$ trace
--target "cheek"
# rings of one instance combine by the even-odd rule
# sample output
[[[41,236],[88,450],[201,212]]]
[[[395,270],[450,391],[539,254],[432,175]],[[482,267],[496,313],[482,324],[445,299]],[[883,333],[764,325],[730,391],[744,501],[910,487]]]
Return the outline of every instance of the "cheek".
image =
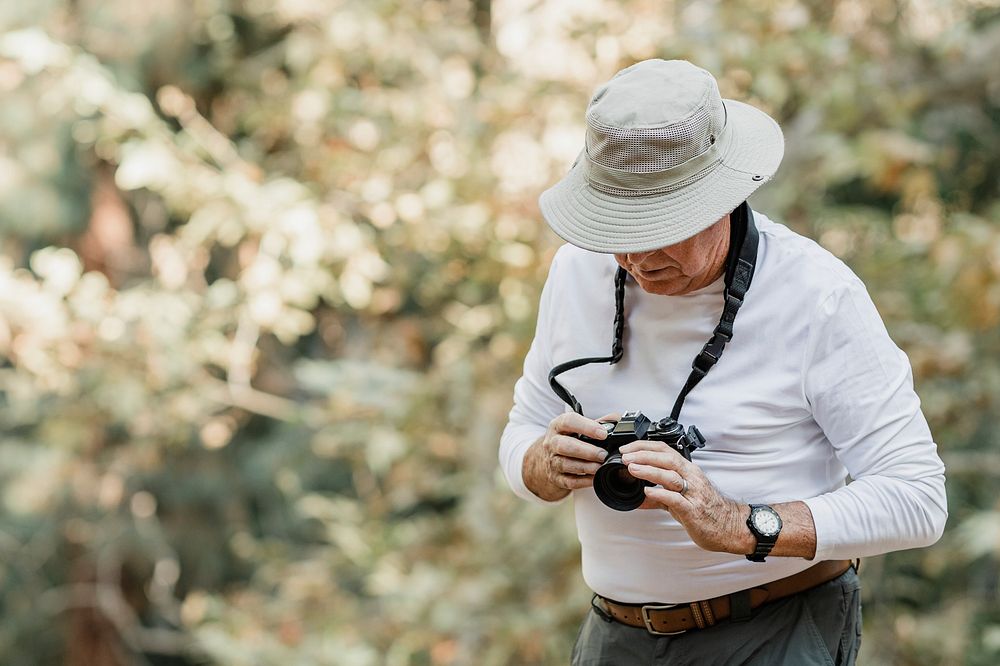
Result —
[[[705,269],[710,260],[709,253],[702,247],[700,247],[693,243],[682,243],[681,246],[675,247],[669,254],[672,261],[679,265],[683,273],[690,276],[698,274]]]
[[[669,252],[664,251],[662,261],[666,264],[677,267],[683,275],[691,275],[696,255],[676,248]]]

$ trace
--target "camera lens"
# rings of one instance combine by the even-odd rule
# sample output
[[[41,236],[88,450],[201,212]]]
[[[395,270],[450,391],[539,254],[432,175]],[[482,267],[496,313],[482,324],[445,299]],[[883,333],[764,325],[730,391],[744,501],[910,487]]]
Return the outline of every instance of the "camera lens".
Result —
[[[634,477],[628,472],[627,467],[622,461],[620,453],[616,452],[607,458],[595,474],[594,481],[594,490],[600,500],[608,507],[620,511],[630,511],[639,507],[645,499],[644,487],[652,485],[648,482]]]

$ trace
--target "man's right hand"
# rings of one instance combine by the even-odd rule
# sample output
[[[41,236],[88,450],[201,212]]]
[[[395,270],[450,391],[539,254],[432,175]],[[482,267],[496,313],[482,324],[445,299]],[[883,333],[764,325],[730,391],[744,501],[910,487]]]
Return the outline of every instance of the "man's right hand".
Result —
[[[529,448],[525,455],[522,470],[523,478],[527,488],[543,500],[554,501],[563,498],[572,490],[593,486],[594,475],[607,455],[605,450],[595,445],[583,442],[569,435],[578,434],[601,440],[607,437],[606,429],[598,422],[573,412],[566,412],[556,417],[549,423],[546,433]],[[620,415],[610,414],[600,420],[620,420]]]

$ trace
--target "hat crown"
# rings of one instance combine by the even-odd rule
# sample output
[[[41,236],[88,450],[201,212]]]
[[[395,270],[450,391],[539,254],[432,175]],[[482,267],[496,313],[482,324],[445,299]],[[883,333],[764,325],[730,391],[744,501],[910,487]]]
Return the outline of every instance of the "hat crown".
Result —
[[[624,69],[596,91],[589,104],[587,114],[586,152],[589,160],[603,167],[634,173],[650,173],[668,170],[704,153],[714,144],[726,124],[726,113],[716,81],[709,72],[685,61],[646,60]]]

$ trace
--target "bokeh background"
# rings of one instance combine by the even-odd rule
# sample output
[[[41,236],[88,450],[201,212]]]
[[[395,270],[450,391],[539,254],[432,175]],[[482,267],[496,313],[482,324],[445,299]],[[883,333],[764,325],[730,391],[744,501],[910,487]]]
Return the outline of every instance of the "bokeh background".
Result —
[[[687,58],[715,72],[724,95],[757,104],[783,123],[788,149],[779,177],[752,200],[756,208],[821,242],[864,278],[894,338],[913,361],[916,385],[949,471],[950,526],[935,548],[870,559],[863,564],[865,633],[862,664],[1000,664],[1000,452],[1000,3],[996,0],[425,0],[35,0],[3,1],[0,8],[0,659],[3,665],[543,665],[564,663],[588,603],[570,509],[531,507],[512,496],[497,471],[496,446],[532,329],[537,298],[557,241],[540,220],[536,196],[564,173],[582,145],[585,105],[593,88],[620,68],[649,57]]]

